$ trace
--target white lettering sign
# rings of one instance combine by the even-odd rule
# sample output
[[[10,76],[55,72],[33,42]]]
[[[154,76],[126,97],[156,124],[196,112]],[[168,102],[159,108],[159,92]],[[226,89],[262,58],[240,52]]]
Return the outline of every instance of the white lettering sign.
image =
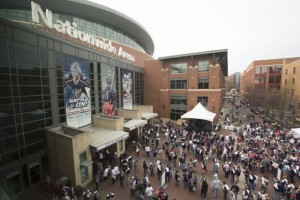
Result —
[[[74,23],[70,23],[69,21],[63,22],[61,20],[57,20],[55,24],[53,24],[52,17],[52,11],[47,9],[45,13],[43,11],[39,4],[36,3],[32,1],[31,3],[32,13],[32,18],[33,22],[40,23],[39,21],[39,17],[40,15],[42,19],[45,24],[50,28],[54,28],[57,32],[69,35],[70,37],[78,39],[91,45],[118,56],[131,61],[135,63],[135,57],[125,51],[120,46],[118,50],[115,46],[113,46],[111,41],[106,39],[94,36],[76,29],[78,24]]]

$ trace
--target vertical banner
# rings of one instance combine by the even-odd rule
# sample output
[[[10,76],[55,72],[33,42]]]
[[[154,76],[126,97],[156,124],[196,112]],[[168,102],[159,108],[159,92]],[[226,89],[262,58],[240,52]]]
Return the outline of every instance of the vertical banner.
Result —
[[[105,115],[114,116],[117,114],[116,93],[116,82],[115,71],[115,67],[109,66],[105,64],[102,64],[101,67],[102,94],[103,104],[103,114]]]
[[[62,68],[63,66],[64,82],[64,92],[66,112],[66,117],[67,125],[76,128],[84,126],[91,123],[91,114],[90,91],[90,82],[89,78],[90,74],[89,64],[88,60],[83,59],[63,54],[63,63]]]
[[[124,69],[123,71],[122,80],[123,98],[123,108],[126,109],[132,109],[132,71]]]

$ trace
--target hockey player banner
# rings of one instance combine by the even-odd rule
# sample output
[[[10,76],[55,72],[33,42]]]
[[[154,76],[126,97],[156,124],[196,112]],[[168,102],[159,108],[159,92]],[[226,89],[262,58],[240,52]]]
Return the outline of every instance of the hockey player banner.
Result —
[[[64,82],[64,93],[66,113],[66,117],[67,125],[76,128],[84,126],[91,123],[91,114],[90,91],[90,78],[89,80],[90,73],[89,64],[88,60],[83,59],[74,57],[69,55],[63,54],[63,63],[62,68],[63,66]]]
[[[124,69],[123,72],[122,80],[123,90],[122,96],[123,100],[123,108],[126,109],[132,109],[132,71]]]
[[[115,116],[117,113],[117,105],[116,86],[115,67],[110,66],[105,64],[101,64],[101,79],[102,91],[103,109],[103,113],[104,115]]]

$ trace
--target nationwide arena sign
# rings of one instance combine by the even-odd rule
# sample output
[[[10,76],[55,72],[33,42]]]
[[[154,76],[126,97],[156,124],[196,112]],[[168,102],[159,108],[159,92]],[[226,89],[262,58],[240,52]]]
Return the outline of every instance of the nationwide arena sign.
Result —
[[[45,25],[51,29],[55,29],[58,33],[66,34],[71,37],[75,39],[78,39],[83,42],[89,45],[91,45],[105,51],[113,54],[119,57],[121,57],[133,62],[135,62],[135,57],[132,55],[123,50],[122,46],[118,48],[114,46],[113,45],[111,41],[103,38],[96,37],[82,31],[75,29],[77,28],[77,24],[76,23],[72,23],[72,24],[68,21],[64,22],[60,20],[58,20],[53,25],[52,15],[52,11],[47,9],[45,13],[44,13],[39,4],[36,3],[32,1],[31,3],[32,15],[32,21],[38,24],[40,23],[39,17],[40,15]]]

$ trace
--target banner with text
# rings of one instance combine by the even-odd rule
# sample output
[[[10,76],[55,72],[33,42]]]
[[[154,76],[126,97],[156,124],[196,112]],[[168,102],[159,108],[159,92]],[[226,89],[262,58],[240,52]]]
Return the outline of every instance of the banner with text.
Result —
[[[106,64],[101,64],[101,80],[102,90],[103,108],[103,112],[105,115],[114,116],[117,114],[117,107],[116,84],[116,74],[115,72],[116,68],[108,65]]]
[[[88,60],[83,59],[74,57],[69,55],[63,54],[63,65],[62,65],[64,77],[64,93],[66,113],[66,117],[67,125],[76,128],[84,126],[91,123],[91,114],[90,91],[90,78],[89,80],[90,73],[89,64]]]
[[[132,71],[124,69],[123,72],[122,80],[123,90],[122,97],[123,95],[123,108],[126,109],[132,109]]]

